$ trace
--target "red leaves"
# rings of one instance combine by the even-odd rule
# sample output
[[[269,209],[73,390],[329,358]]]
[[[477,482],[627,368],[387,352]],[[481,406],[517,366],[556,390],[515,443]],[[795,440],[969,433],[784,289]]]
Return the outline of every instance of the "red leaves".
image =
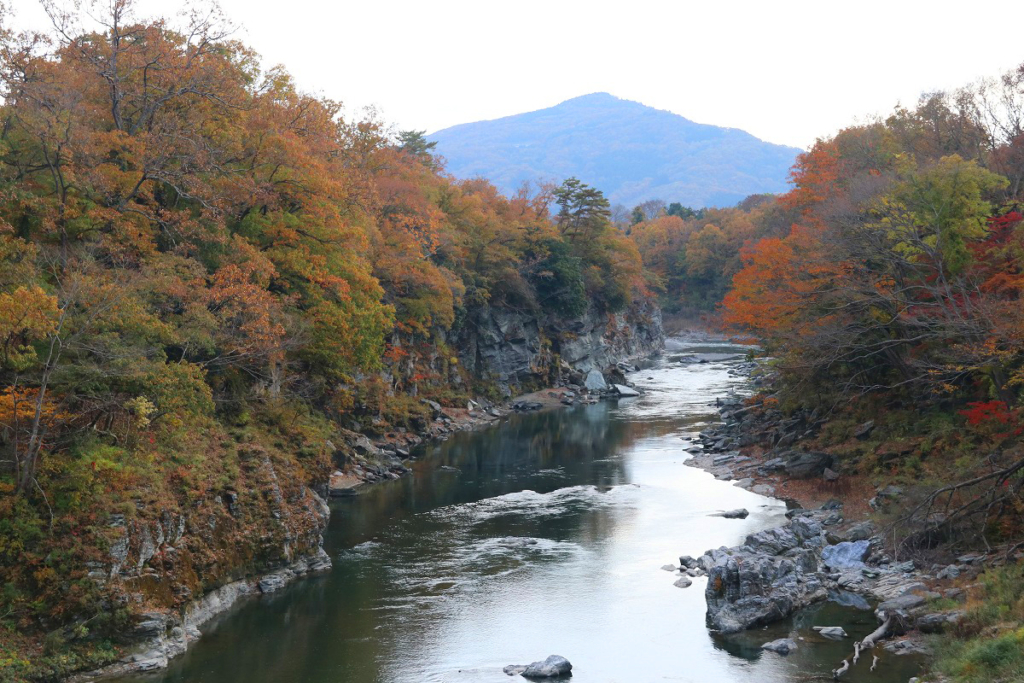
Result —
[[[988,402],[973,402],[968,404],[969,408],[958,412],[967,418],[968,423],[972,426],[977,426],[984,423],[995,422],[1002,424],[1008,424],[1012,418],[1012,414],[1007,405],[1004,401],[990,401]]]

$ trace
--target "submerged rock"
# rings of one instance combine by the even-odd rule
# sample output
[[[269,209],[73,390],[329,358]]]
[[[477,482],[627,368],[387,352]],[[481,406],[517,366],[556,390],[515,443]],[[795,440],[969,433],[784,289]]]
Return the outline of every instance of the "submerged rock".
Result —
[[[787,655],[791,652],[797,649],[797,643],[792,639],[788,638],[784,638],[764,643],[761,647],[761,649],[777,653],[781,655]]]
[[[709,516],[716,516],[728,519],[745,519],[749,514],[748,510],[740,508],[742,509],[736,509],[719,513],[715,513]]]
[[[848,635],[842,627],[834,626],[814,626],[813,630],[817,632],[824,637],[837,640],[845,638]]]

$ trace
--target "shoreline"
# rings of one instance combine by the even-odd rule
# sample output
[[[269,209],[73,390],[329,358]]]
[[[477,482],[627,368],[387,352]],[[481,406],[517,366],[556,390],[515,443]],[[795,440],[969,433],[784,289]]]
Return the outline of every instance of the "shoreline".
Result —
[[[834,472],[828,454],[796,450],[800,439],[788,436],[801,426],[738,396],[718,403],[719,423],[708,427],[683,447],[691,455],[684,463],[744,489],[784,501],[790,506],[787,524],[749,536],[741,546],[708,551],[693,563],[708,575],[707,599],[709,628],[724,635],[785,619],[808,606],[848,593],[867,601],[883,628],[876,645],[895,655],[914,654],[930,659],[932,653],[925,636],[956,627],[964,613],[962,607],[972,586],[964,583],[975,580],[990,558],[976,554],[960,556],[954,564],[923,567],[920,562],[892,557],[871,513],[897,503],[902,490],[892,486],[872,487],[865,477]],[[786,581],[765,584],[752,575],[751,567],[789,573]],[[774,448],[767,448],[762,437],[769,431],[780,437]],[[739,370],[749,375],[757,364],[746,364]],[[933,673],[920,680],[941,681]],[[851,643],[851,656],[859,649],[860,643]],[[945,605],[932,607],[940,599]]]

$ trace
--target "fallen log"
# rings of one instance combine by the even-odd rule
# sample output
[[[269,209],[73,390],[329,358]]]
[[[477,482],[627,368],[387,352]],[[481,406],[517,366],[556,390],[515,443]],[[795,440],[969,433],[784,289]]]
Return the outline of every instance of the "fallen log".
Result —
[[[895,617],[892,615],[887,615],[885,621],[873,632],[864,638],[860,644],[862,649],[869,649],[874,647],[877,642],[889,635],[889,633],[893,626]]]

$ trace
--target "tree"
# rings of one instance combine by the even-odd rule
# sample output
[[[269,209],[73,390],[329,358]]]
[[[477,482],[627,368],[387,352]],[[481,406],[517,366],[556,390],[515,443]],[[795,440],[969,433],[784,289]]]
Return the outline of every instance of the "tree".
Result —
[[[555,218],[560,232],[572,241],[591,239],[605,232],[610,225],[610,213],[609,203],[602,192],[583,183],[575,177],[571,177],[552,192],[559,210]]]
[[[436,141],[428,141],[425,136],[426,131],[407,130],[399,132],[398,137],[399,143],[399,149],[432,167],[436,165],[436,159],[434,153],[437,143]]]

